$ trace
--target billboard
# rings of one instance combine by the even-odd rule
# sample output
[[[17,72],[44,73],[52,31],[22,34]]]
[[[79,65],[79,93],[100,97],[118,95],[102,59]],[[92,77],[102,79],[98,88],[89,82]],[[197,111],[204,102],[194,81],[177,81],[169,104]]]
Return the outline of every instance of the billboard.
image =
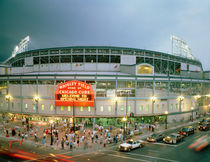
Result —
[[[70,81],[63,83],[58,85],[58,86],[55,93],[55,105],[58,106],[89,106],[93,107],[94,105],[94,92],[92,89],[91,85],[85,83],[80,81]]]

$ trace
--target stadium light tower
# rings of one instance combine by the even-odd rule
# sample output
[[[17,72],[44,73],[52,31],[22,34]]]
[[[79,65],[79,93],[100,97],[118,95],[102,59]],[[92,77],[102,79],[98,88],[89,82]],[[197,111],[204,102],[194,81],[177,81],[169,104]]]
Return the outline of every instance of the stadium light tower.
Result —
[[[16,54],[27,51],[28,50],[28,46],[30,39],[29,35],[28,37],[27,35],[25,38],[21,40],[19,44],[16,46],[15,47],[12,53],[12,57],[16,56]]]
[[[171,35],[170,38],[172,43],[171,52],[174,56],[175,55],[179,56],[184,57],[195,60],[195,58],[192,54],[191,50],[187,43],[183,40],[177,37],[178,36]]]

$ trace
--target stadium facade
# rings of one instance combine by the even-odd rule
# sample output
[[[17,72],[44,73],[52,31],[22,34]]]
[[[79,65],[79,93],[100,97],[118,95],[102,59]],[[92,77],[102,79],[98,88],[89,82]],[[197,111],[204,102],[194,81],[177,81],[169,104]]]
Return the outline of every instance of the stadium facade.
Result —
[[[169,122],[183,120],[187,120],[200,114],[208,112],[209,107],[210,81],[209,72],[203,72],[202,65],[200,61],[190,58],[182,57],[160,52],[132,48],[99,46],[73,46],[71,47],[64,47],[43,49],[39,49],[20,53],[15,56],[8,59],[0,66],[0,110],[18,116],[28,115],[31,120],[42,120],[47,121],[55,118],[58,120],[69,120],[74,116],[78,122],[84,121],[100,123],[111,125],[120,121],[123,116],[131,116],[130,120],[143,122],[164,121],[167,115]]]

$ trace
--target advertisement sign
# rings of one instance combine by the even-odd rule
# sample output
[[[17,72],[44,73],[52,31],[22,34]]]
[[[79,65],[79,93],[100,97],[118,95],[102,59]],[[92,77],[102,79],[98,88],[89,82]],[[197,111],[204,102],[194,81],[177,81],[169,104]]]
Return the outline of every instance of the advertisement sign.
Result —
[[[94,105],[94,92],[92,89],[91,85],[85,83],[80,81],[69,81],[58,85],[57,89],[55,93],[55,105],[58,106],[89,106],[93,107]]]

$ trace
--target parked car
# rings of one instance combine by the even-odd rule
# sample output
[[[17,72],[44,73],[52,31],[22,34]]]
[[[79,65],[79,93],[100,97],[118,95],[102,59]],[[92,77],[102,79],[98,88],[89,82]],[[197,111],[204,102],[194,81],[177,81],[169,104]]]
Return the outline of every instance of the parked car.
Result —
[[[119,151],[130,151],[136,148],[139,148],[144,146],[144,141],[140,140],[134,140],[132,139],[130,140],[125,143],[119,145]]]
[[[163,137],[163,141],[164,143],[175,144],[178,142],[183,141],[183,137],[184,138],[182,135],[173,133],[174,134],[171,134],[167,136],[164,138]]]
[[[194,134],[194,128],[191,126],[187,126],[189,127],[185,127],[181,129],[181,130],[177,133],[185,136],[189,136],[190,134]]]
[[[202,124],[198,126],[198,129],[201,130],[209,130],[210,128],[210,122],[203,122]]]
[[[152,134],[151,136],[147,137],[147,141],[150,142],[155,142],[162,141],[165,136],[166,135],[160,134]]]

